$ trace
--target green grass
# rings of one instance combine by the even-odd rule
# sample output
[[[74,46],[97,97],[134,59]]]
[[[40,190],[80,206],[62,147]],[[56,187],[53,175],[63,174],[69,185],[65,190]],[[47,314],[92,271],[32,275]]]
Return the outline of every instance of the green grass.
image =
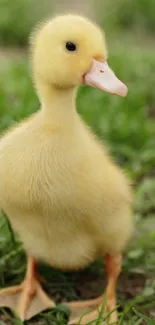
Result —
[[[125,0],[127,1],[119,0],[110,0],[112,1],[105,0],[102,12],[100,9],[101,16],[101,20],[106,27],[106,28],[114,30],[114,29],[123,30],[129,30],[133,29],[134,31],[138,30],[145,34],[146,32],[153,35],[155,28],[155,20],[154,18],[155,4],[154,0]],[[101,0],[100,2],[99,10],[101,7]]]
[[[57,8],[61,8],[60,4],[63,3],[59,0],[47,0],[43,1],[39,0],[15,0],[11,2],[10,0],[1,0],[0,7],[0,43],[7,45],[15,45],[22,46],[26,44],[31,28],[35,26],[36,22],[45,18],[52,14]],[[155,4],[154,0],[104,0],[105,1],[99,0],[96,3],[95,0],[90,0],[87,5],[88,6],[93,3],[92,11],[96,10],[96,15],[99,15],[101,24],[105,27],[106,31],[110,31],[113,33],[117,30],[124,30],[133,29],[133,32],[138,31],[142,34],[149,33],[153,36],[155,31],[155,21],[154,16],[155,8]],[[68,2],[64,0],[63,2],[66,4],[67,10],[74,10],[74,1]],[[82,3],[79,7],[81,13],[83,10]]]
[[[51,9],[51,1],[43,1],[45,2],[34,0],[15,0],[11,2],[8,0],[1,0],[0,7],[0,31],[1,29],[0,37],[0,44],[7,45],[15,45],[22,46],[28,43],[27,42],[30,30],[34,27],[37,22],[45,17]],[[48,8],[46,7],[48,3]]]

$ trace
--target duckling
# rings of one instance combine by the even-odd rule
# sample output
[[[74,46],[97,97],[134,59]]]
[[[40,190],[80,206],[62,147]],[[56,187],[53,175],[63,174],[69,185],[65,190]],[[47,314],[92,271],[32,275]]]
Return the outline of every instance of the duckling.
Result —
[[[131,212],[132,194],[129,182],[123,172],[114,164],[107,151],[78,114],[75,102],[77,87],[82,84],[89,85],[111,93],[126,97],[127,88],[116,76],[107,63],[107,47],[104,34],[98,26],[84,17],[74,14],[57,16],[39,26],[31,37],[32,69],[34,83],[41,105],[40,110],[36,113],[4,134],[0,142],[0,206],[8,216],[14,230],[19,234],[28,256],[26,276],[22,284],[0,290],[1,306],[6,301],[7,306],[11,306],[11,297],[17,294],[16,311],[22,320],[27,319],[36,313],[32,298],[36,297],[41,305],[41,309],[55,306],[54,302],[49,298],[40,285],[35,263],[40,260],[62,270],[77,270],[83,268],[100,257],[104,258],[107,275],[107,286],[106,290],[107,304],[106,311],[111,312],[116,306],[116,283],[121,270],[122,253],[132,233],[133,224]],[[89,301],[69,302],[68,306],[73,310],[83,307],[87,308],[95,306],[100,310],[103,303],[104,295],[94,300]],[[95,319],[98,311],[93,311],[82,318],[82,324]],[[110,321],[117,322],[117,311],[110,315]],[[78,319],[71,319],[70,324],[77,323]]]

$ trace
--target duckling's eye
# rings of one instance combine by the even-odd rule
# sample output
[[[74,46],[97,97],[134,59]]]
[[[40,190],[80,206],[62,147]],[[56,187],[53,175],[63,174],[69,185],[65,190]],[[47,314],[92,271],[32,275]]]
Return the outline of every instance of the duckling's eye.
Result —
[[[67,42],[66,45],[66,49],[69,51],[76,51],[76,45],[75,44],[71,42]]]

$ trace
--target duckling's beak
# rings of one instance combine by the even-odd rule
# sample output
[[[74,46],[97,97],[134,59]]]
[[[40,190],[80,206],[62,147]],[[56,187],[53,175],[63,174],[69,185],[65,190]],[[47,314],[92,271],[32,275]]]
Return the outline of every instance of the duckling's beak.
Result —
[[[90,71],[84,76],[84,83],[91,86],[95,87],[113,94],[116,94],[120,96],[124,97],[127,95],[128,89],[125,84],[120,81],[108,65],[106,61],[102,63],[94,59],[93,60],[93,64]]]

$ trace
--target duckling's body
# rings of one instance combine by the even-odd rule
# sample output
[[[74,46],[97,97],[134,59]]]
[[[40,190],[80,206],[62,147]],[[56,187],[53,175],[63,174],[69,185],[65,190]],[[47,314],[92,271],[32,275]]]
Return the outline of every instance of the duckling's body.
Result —
[[[8,216],[12,224],[13,229],[19,233],[29,257],[26,276],[24,281],[21,285],[0,291],[0,296],[12,293],[22,292],[17,305],[16,309],[22,319],[26,317],[31,296],[37,295],[46,307],[54,306],[53,302],[48,298],[39,284],[34,261],[40,259],[57,268],[68,270],[83,268],[100,256],[105,256],[105,264],[108,275],[107,296],[107,307],[110,312],[116,306],[115,287],[121,268],[121,254],[131,234],[132,228],[132,220],[130,212],[131,196],[131,191],[126,177],[112,161],[103,146],[81,119],[76,110],[75,104],[76,86],[82,83],[88,84],[110,92],[125,96],[127,92],[126,86],[118,80],[106,62],[107,52],[104,38],[100,30],[86,19],[78,16],[70,15],[56,18],[40,27],[33,40],[32,63],[34,80],[41,104],[41,110],[5,134],[0,140],[0,206]],[[83,319],[84,324],[93,319],[95,315],[90,314],[88,318]],[[70,307],[79,307],[82,303],[70,303]],[[110,320],[117,321],[116,311]],[[95,304],[94,302],[85,302],[83,306]],[[103,297],[99,297],[98,304],[102,302]],[[31,315],[35,314],[32,310]]]
[[[64,120],[56,126],[53,121],[47,125],[42,118],[42,112],[38,113],[11,132],[0,141],[0,204],[9,217],[15,230],[19,232],[26,249],[31,255],[43,260],[58,268],[69,269],[74,269],[83,267],[99,256],[108,252],[113,254],[122,250],[131,230],[131,221],[129,205],[130,199],[130,191],[125,177],[121,171],[112,163],[103,147],[74,111],[72,123],[64,124]]]

